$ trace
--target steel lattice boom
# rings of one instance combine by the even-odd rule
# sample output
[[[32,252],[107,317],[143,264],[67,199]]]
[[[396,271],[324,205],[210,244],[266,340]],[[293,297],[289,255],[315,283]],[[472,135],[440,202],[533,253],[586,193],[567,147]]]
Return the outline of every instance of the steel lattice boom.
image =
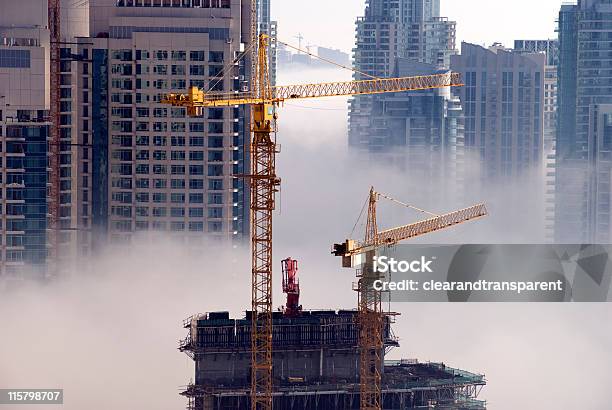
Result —
[[[271,94],[267,97],[258,97],[250,93],[220,93],[216,92],[206,93],[196,87],[190,87],[188,94],[169,94],[162,102],[177,106],[196,107],[214,107],[268,103],[281,103],[285,100],[318,98],[340,96],[368,95],[373,94],[431,89],[462,85],[460,79],[460,73],[449,73],[434,75],[394,78],[313,84],[291,85],[271,87]]]
[[[367,240],[357,244],[358,247],[353,251],[355,254],[362,253],[368,249],[384,245],[388,246],[393,245],[401,241],[454,226],[456,225],[488,215],[485,204],[478,204],[473,206],[446,214],[403,226],[383,231],[378,233],[373,240]]]

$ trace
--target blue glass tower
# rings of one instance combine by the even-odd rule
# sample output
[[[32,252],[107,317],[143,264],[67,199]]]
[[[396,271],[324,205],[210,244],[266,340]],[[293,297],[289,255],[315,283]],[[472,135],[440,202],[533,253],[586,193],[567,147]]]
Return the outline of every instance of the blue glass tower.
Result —
[[[559,14],[559,56],[557,154],[555,225],[555,241],[560,242],[609,242],[611,237],[611,187],[612,149],[612,62],[612,0],[580,0],[577,5],[563,5]]]

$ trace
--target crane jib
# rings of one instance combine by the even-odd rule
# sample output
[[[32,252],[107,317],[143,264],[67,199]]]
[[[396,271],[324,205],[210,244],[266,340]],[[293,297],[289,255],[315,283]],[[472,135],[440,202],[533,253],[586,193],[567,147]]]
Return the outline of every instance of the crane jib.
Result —
[[[392,245],[404,240],[450,227],[460,223],[476,219],[488,215],[485,204],[479,204],[468,208],[418,222],[395,228],[380,232],[376,236],[375,241],[359,243],[354,253],[362,253],[365,248],[375,248],[379,246]]]
[[[451,72],[433,75],[365,80],[279,86],[272,87],[269,97],[254,96],[252,92],[240,92],[236,93],[218,92],[206,93],[202,90],[192,87],[187,94],[169,94],[161,102],[177,106],[196,107],[215,107],[239,105],[250,105],[266,103],[279,103],[286,100],[297,99],[302,99],[387,93],[462,86],[460,74]]]
[[[419,76],[395,78],[387,78],[341,82],[280,86],[273,87],[272,92],[273,98],[278,99],[315,98],[334,96],[345,96],[419,90],[457,86],[462,86],[461,82],[460,73],[448,73],[424,76]]]

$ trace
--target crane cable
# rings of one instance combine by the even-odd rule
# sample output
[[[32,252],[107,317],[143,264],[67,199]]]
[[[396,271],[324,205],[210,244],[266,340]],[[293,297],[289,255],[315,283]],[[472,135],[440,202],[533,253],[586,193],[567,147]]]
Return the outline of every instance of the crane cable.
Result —
[[[355,69],[335,62],[331,60],[321,57],[310,52],[291,45],[282,41],[277,40],[277,42],[297,51],[302,52],[310,56],[347,70],[349,70],[370,78],[375,79],[380,79],[380,78]],[[230,68],[235,64],[246,56],[248,52],[252,50],[255,45],[252,41],[247,48],[230,64],[225,67],[217,76],[220,77],[211,85],[210,85],[206,93],[210,93],[217,84],[224,79],[225,75]]]
[[[349,237],[353,237],[353,235],[358,224],[361,219],[365,209],[368,204],[369,200],[369,196],[367,197],[363,205],[359,215],[355,223],[349,236]]]
[[[297,51],[302,52],[310,56],[326,62],[337,66],[357,73],[373,79],[379,79],[381,78],[366,73],[344,65],[340,64],[328,59],[319,56],[311,53],[310,52],[291,45],[287,43],[277,40],[277,42]]]
[[[421,213],[428,214],[434,217],[439,217],[440,215],[431,212],[403,202],[384,194],[379,192],[375,192],[376,195],[403,206],[412,209]],[[362,217],[366,207],[369,201],[369,196],[367,197],[362,207],[358,217],[350,233],[349,237],[353,237],[353,235]]]
[[[226,65],[220,73],[219,71],[218,77],[219,77],[213,84],[209,86],[209,88],[206,92],[206,94],[210,93],[213,88],[221,81],[224,79],[226,74],[228,70],[232,67],[239,61],[246,56],[249,51],[255,46],[252,42],[249,46],[234,59],[231,64]]]
[[[381,193],[377,192],[376,193],[377,195],[391,201],[403,206],[404,206],[422,213],[428,214],[435,217],[439,217],[440,215],[430,212],[420,208],[414,206],[403,202],[391,197]]]

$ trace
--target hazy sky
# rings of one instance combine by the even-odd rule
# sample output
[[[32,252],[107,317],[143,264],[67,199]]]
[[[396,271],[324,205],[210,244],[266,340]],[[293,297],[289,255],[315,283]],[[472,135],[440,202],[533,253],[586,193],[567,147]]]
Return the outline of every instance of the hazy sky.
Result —
[[[441,14],[458,22],[458,48],[462,40],[482,44],[488,44],[497,41],[511,47],[515,38],[550,38],[555,36],[556,21],[562,0],[514,0],[510,2],[506,0],[441,0]],[[365,0],[310,0],[306,3],[302,0],[272,0],[272,10],[273,18],[279,21],[279,36],[282,41],[297,45],[298,40],[293,37],[300,33],[305,37],[303,45],[313,44],[343,49],[349,51],[354,45],[354,24],[357,16],[363,16]]]

